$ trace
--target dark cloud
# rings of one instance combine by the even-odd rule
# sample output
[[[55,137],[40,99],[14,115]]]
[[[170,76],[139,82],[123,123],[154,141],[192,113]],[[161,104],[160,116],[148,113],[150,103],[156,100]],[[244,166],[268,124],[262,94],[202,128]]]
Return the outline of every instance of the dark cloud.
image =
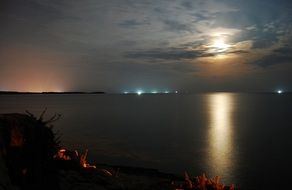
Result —
[[[123,40],[125,41],[120,41],[120,43],[119,44],[123,46],[130,47],[128,46],[133,46],[137,44],[137,42],[132,40]]]
[[[280,41],[279,36],[279,35],[274,32],[263,32],[262,27],[261,30],[254,33],[254,35],[253,35],[256,39],[254,41],[253,48],[268,48],[277,43]]]
[[[274,53],[276,54],[272,54],[264,57],[260,59],[255,61],[255,62],[252,63],[255,64],[259,66],[264,68],[274,65],[282,64],[287,63],[291,63],[292,59],[292,55],[278,54]]]
[[[9,18],[36,22],[40,23],[44,23],[61,18],[62,18],[62,14],[61,11],[50,6],[40,3],[40,1],[30,0],[23,1],[11,0],[4,0],[2,1],[1,2],[1,15],[6,17],[5,19]],[[61,0],[58,4],[58,5],[62,5],[62,4]],[[2,16],[2,20],[4,20],[3,18]]]
[[[284,46],[273,50],[272,53],[254,62],[254,64],[258,65],[262,67],[268,67],[274,65],[282,64],[286,63],[290,63],[292,66],[292,48],[290,45],[286,45]]]
[[[190,24],[188,23],[181,23],[180,21],[174,20],[164,20],[163,23],[165,24],[166,28],[167,31],[180,32],[192,32],[192,29]]]
[[[250,53],[250,52],[246,50],[241,50],[231,49],[229,50],[225,53],[223,54],[245,54]]]
[[[126,54],[126,57],[130,58],[152,60],[152,59],[171,60],[190,60],[195,59],[201,57],[205,57],[214,56],[214,54],[207,53],[203,50],[189,50],[181,48],[166,48],[162,49],[156,48],[158,49],[154,49],[142,51],[134,51]]]
[[[189,9],[190,9],[190,10],[194,8],[192,2],[190,1],[183,1],[181,4],[184,8]]]
[[[291,55],[292,57],[292,47],[286,46],[279,48],[274,50],[274,52],[279,54],[286,55]]]
[[[132,28],[142,25],[146,25],[150,23],[146,21],[142,21],[142,22],[132,19],[131,20],[127,20],[123,21],[120,23],[118,24],[121,26],[127,28]]]
[[[215,15],[213,14],[207,14],[202,12],[198,12],[196,13],[191,13],[191,15],[195,17],[196,21],[197,22],[212,19],[210,18],[214,18]]]
[[[126,57],[135,59],[154,60],[158,59],[161,60],[175,61],[184,60],[192,60],[203,57],[212,57],[218,55],[239,54],[245,54],[250,52],[247,50],[243,50],[235,48],[237,47],[232,47],[227,50],[222,52],[218,52],[210,53],[210,49],[212,49],[212,48],[202,45],[198,44],[201,42],[196,42],[192,43],[183,44],[178,48],[171,47],[169,48],[158,48],[146,50],[134,51],[126,53]],[[193,49],[186,49],[191,46],[193,47]]]

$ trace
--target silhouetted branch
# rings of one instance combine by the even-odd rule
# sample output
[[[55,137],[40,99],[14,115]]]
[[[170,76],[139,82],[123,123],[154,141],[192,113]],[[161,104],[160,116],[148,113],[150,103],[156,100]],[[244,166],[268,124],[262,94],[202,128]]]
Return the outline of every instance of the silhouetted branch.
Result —
[[[29,117],[36,119],[35,118],[35,117],[32,113],[27,110],[25,110],[25,111]]]
[[[38,120],[41,121],[43,121],[43,117],[45,114],[47,110],[47,108],[45,108],[43,112],[41,114]]]
[[[61,115],[62,114],[55,114],[48,120],[43,122],[46,124],[52,123],[60,119]]]

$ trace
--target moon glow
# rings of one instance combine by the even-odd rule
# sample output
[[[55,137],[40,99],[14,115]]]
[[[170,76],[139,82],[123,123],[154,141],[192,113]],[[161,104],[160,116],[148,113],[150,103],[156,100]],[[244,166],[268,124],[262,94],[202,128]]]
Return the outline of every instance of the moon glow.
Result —
[[[211,46],[211,47],[215,49],[216,52],[223,52],[229,49],[230,47],[230,45],[226,43],[223,39],[216,39]]]

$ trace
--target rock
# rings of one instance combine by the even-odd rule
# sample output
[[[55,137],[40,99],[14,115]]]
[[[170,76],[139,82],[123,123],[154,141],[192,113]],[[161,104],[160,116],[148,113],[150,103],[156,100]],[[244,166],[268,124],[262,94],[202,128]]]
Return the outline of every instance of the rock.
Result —
[[[8,190],[12,188],[12,183],[11,185],[10,179],[8,175],[8,171],[5,164],[1,154],[0,155],[0,185],[1,189],[3,188],[4,190],[6,189]]]
[[[14,185],[24,189],[58,189],[58,184],[56,177],[56,170],[53,161],[53,156],[58,148],[58,144],[52,129],[48,124],[56,119],[56,115],[46,122],[43,119],[44,112],[39,119],[35,118],[32,114],[20,114],[15,113],[11,114],[0,114],[0,147],[1,159],[4,159],[5,166],[8,170],[8,175],[11,181],[12,185]]]

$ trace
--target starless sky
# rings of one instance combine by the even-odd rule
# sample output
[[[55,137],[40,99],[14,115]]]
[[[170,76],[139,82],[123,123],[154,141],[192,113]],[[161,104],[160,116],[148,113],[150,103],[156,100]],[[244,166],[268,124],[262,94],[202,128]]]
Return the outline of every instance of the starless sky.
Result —
[[[137,89],[152,90],[176,90],[193,92],[204,91],[272,91],[276,89],[292,90],[292,0],[287,0],[0,0],[0,90],[37,91],[106,91],[110,92],[133,91]]]

